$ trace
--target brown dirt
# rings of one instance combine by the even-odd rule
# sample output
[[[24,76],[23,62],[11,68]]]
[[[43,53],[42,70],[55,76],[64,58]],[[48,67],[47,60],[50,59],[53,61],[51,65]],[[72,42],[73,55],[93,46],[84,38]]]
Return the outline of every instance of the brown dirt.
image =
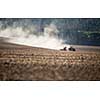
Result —
[[[98,47],[90,47],[76,46],[77,51],[75,52],[68,52],[64,51],[54,50],[39,48],[24,46],[17,45],[9,43],[4,42],[0,42],[0,80],[100,80],[100,48]]]

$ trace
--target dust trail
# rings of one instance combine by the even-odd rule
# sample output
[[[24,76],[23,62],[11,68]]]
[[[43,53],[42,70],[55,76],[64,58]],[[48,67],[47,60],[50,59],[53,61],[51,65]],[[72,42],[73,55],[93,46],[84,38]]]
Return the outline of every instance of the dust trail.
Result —
[[[26,19],[22,20],[17,22],[18,21],[12,21],[12,24],[10,25],[8,25],[6,21],[1,21],[0,24],[0,37],[4,37],[9,38],[9,41],[8,42],[19,44],[27,45],[31,46],[40,47],[54,49],[59,49],[63,47],[64,46],[63,41],[63,40],[58,37],[59,30],[58,30],[56,25],[55,24],[51,22],[51,23],[46,25],[43,27],[43,31],[40,31],[39,28],[42,27],[35,24],[32,24],[32,22],[30,20]]]

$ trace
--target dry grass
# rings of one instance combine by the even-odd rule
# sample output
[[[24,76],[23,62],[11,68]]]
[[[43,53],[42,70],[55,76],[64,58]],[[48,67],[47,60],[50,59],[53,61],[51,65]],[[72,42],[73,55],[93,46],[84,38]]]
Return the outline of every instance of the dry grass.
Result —
[[[100,52],[68,52],[52,50],[39,48],[1,48],[0,51],[0,80],[100,80]]]

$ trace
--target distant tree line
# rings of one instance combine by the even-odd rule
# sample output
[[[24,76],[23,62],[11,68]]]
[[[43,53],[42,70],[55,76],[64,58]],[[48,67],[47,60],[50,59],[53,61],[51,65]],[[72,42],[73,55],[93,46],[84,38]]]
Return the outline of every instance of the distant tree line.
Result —
[[[16,22],[18,23],[18,26],[23,25],[24,29],[25,27],[29,27],[28,25],[36,24],[39,28],[38,27],[38,31],[42,32],[45,26],[50,24],[51,23],[55,24],[57,27],[57,28],[59,31],[58,35],[60,39],[61,38],[64,39],[65,43],[74,44],[90,45],[100,45],[100,19],[98,18],[58,18],[60,19],[56,18],[41,18],[25,19],[18,19],[20,18],[12,19],[8,19],[2,18],[0,19],[0,23],[1,25],[1,20],[3,25],[1,26],[5,29],[8,26],[12,26],[13,23]],[[24,21],[23,22],[23,23],[20,22]],[[28,20],[30,21],[27,21]]]

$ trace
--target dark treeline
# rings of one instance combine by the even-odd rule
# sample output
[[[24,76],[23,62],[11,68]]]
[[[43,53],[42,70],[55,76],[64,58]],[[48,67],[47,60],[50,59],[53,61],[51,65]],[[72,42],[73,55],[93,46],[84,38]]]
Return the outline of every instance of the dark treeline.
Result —
[[[98,18],[62,18],[58,19],[54,18],[43,18],[27,19],[18,19],[20,18],[12,19],[7,19],[4,18],[0,19],[0,26],[2,23],[2,28],[4,29],[8,27],[6,26],[12,26],[14,22],[18,23],[14,26],[19,26],[28,27],[30,25],[35,24],[39,26],[38,31],[45,31],[43,30],[45,26],[45,25],[54,24],[58,27],[57,28],[59,31],[58,35],[59,37],[64,39],[65,43],[73,44],[88,45],[100,45],[100,19]]]

